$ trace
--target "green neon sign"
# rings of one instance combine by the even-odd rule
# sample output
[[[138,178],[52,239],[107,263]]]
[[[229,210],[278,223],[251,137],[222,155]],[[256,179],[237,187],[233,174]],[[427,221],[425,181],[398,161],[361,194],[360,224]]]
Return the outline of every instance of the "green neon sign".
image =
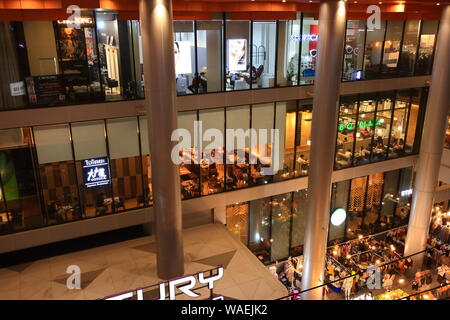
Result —
[[[358,122],[358,125],[360,129],[366,128],[369,127],[379,126],[382,124],[380,119],[379,119],[375,122],[375,124],[373,120],[365,121],[362,120]],[[355,125],[355,124],[351,122],[347,123],[348,124],[341,123],[338,125],[338,129],[339,131],[343,131],[345,129],[349,130],[353,130]]]

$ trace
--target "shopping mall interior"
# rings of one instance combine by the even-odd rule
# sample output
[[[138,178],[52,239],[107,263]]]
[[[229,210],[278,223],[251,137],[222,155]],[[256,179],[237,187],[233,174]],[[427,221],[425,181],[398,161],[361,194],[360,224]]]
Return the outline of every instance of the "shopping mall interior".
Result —
[[[0,1],[0,241],[0,300],[66,300],[116,299],[119,293],[132,292],[126,299],[158,299],[158,285],[190,274],[202,280],[205,272],[220,278],[214,287],[196,286],[197,300],[219,296],[229,300],[450,300],[450,1],[376,0],[128,0]],[[81,283],[76,289],[69,286],[73,267],[80,269]],[[176,299],[194,298],[177,294]]]

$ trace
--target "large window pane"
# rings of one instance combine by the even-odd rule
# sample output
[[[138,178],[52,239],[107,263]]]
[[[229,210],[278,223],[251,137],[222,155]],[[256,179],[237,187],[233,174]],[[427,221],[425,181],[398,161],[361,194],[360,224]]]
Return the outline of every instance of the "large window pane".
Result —
[[[110,157],[110,163],[114,203],[113,201],[115,211],[129,209],[138,207],[142,205],[141,201],[143,194],[143,178],[142,165],[140,155],[138,135],[138,126],[136,116],[129,118],[125,118],[106,120],[107,128]]]
[[[383,75],[386,77],[393,77],[398,76],[398,66],[400,55],[400,45],[402,38],[403,30],[403,26],[404,22],[399,20],[388,20],[387,26],[386,37],[384,43],[384,49],[382,66],[381,70]]]
[[[197,48],[198,72],[206,74],[201,77],[205,77],[207,81],[207,86],[203,88],[205,92],[217,92],[223,90],[223,56],[222,52],[223,42],[222,38],[223,36],[223,21],[197,21]],[[199,92],[200,90],[200,84],[199,86]]]
[[[289,257],[290,251],[289,247],[291,222],[292,193],[286,193],[288,194],[283,194],[272,197],[271,205],[272,209],[272,235],[271,260],[274,261]]]
[[[349,194],[349,190],[350,180],[334,183],[332,187],[331,204],[331,212],[337,209],[341,208],[347,211],[348,202]],[[341,224],[336,226],[330,223],[329,233],[329,237],[328,242],[338,242],[345,239],[346,221]],[[347,213],[347,219],[349,218]]]
[[[393,158],[404,155],[405,143],[405,133],[407,129],[407,123],[410,100],[411,90],[405,90],[403,91],[398,91],[395,106],[394,114],[393,114],[391,134],[389,149],[389,158]]]
[[[233,137],[226,135],[226,148],[227,154],[226,161],[226,186],[227,190],[231,190],[246,187],[249,185],[249,180],[250,172],[249,161],[250,139],[249,135],[244,135],[244,133],[248,131],[250,124],[250,107],[248,106],[226,108],[226,117],[227,129],[233,129],[235,134]]]
[[[299,60],[299,55],[301,40],[301,25],[300,14],[298,14],[297,20],[283,21],[279,21],[278,40],[278,57],[276,74],[277,72],[277,86],[289,86],[298,84]]]
[[[416,66],[415,75],[421,75],[430,74],[431,72],[433,60],[434,48],[436,36],[437,34],[439,21],[427,20],[422,21],[422,26],[420,38],[419,48]]]
[[[302,33],[301,52],[300,80],[300,84],[312,84],[315,75],[316,67],[317,54],[318,34],[318,20],[315,20],[312,14],[304,14],[303,19]]]
[[[275,87],[275,67],[276,45],[276,21],[253,21],[252,54],[252,89],[261,88]]]
[[[79,198],[75,164],[72,153],[69,125],[56,125],[37,127],[33,129],[42,183],[42,193],[44,198],[45,208],[49,224],[60,223],[66,221],[81,219],[84,213]]]
[[[384,160],[387,156],[389,138],[392,122],[392,110],[394,106],[394,101],[395,97],[392,92],[382,93],[377,105],[377,109],[375,125],[374,139],[371,158],[373,162]]]
[[[37,170],[35,167],[36,160],[32,147],[31,129],[27,128],[19,128],[17,129],[0,130],[0,178],[3,190],[2,194],[5,202],[4,207],[4,211],[0,213],[3,221],[8,222],[8,226],[4,227],[5,231],[17,231],[29,228],[37,227],[43,225],[45,220],[42,214],[37,188]]]
[[[365,199],[367,187],[367,176],[363,177],[357,178],[351,180],[350,196],[348,208],[348,216],[346,234],[346,239],[353,239],[359,236],[362,232],[362,223],[364,214],[365,204]]]
[[[377,232],[383,231],[389,229],[393,223],[393,219],[399,199],[397,192],[398,192],[398,187],[400,172],[400,170],[393,170],[385,173],[384,180],[383,196],[382,197],[379,227]]]
[[[227,218],[226,222],[228,230],[232,233],[235,238],[241,241],[244,245],[248,245],[249,233],[249,224],[248,220],[249,216],[249,203],[236,203],[238,204],[228,206],[226,210]]]
[[[226,21],[226,80],[226,90],[239,90],[250,89],[251,82],[250,73],[250,21]]]
[[[367,29],[366,43],[365,47],[364,60],[364,66],[363,75],[365,79],[374,79],[379,77],[380,67],[382,52],[383,43],[385,31],[386,21],[381,21],[381,29]]]
[[[264,184],[270,181],[270,176],[266,175],[263,175],[261,171],[263,167],[267,168],[271,166],[273,162],[272,156],[274,156],[272,151],[273,145],[271,131],[274,127],[274,103],[269,103],[265,104],[258,104],[252,105],[252,121],[251,128],[256,130],[258,136],[257,145],[250,151],[257,163],[251,165],[251,173],[252,183],[257,184]],[[261,138],[267,140],[261,142]],[[267,135],[262,134],[265,131]],[[253,141],[251,145],[255,144]]]
[[[250,201],[250,212],[249,223],[250,227],[249,240],[249,248],[258,258],[261,262],[266,263],[270,262],[271,260],[271,211],[270,197],[261,199]]]
[[[364,45],[366,24],[366,20],[347,20],[346,41],[344,52],[343,77],[343,81],[360,80],[362,77],[362,73],[364,53]]]
[[[309,169],[310,151],[311,137],[312,111],[312,105],[305,101],[306,102],[299,102],[301,103],[298,108],[297,117],[296,147],[296,161],[295,176],[307,176]]]
[[[405,28],[403,37],[403,41],[401,57],[400,62],[400,75],[405,76],[412,76],[414,73],[414,68],[416,57],[418,44],[418,40],[420,25],[420,20],[409,20],[405,22]]]
[[[200,192],[200,184],[199,180],[200,172],[200,165],[197,161],[199,150],[195,147],[199,144],[194,142],[195,132],[194,133],[195,123],[197,119],[197,111],[190,111],[188,112],[180,112],[178,115],[178,128],[188,130],[191,137],[190,148],[180,150],[180,156],[181,160],[180,169],[181,191],[182,198],[185,199],[199,196]]]
[[[224,144],[225,132],[224,128],[225,118],[225,112],[223,108],[218,109],[201,110],[199,114],[199,119],[202,123],[202,128],[205,138],[211,139],[211,141],[204,141],[202,150],[203,150],[202,160],[200,169],[202,188],[202,195],[206,195],[224,191],[225,186],[224,185],[225,168],[224,163]],[[208,130],[212,130],[219,130],[221,137],[213,137],[208,134]]]
[[[303,253],[304,237],[306,223],[307,209],[308,203],[307,190],[301,190],[293,193],[294,199],[292,207],[292,228],[291,251],[290,255],[294,256],[298,256]]]
[[[276,127],[279,131],[279,139],[280,143],[279,148],[279,168],[278,173],[275,178],[275,180],[283,180],[292,177],[294,173],[295,146],[296,128],[297,101],[293,100],[292,101],[282,102],[276,102]]]
[[[337,128],[336,154],[335,165],[336,169],[346,168],[350,166],[352,162],[354,140],[356,128],[358,105],[358,100],[357,96],[343,96],[341,100],[339,108],[339,118]]]
[[[85,160],[89,160],[107,157],[107,152],[105,140],[105,130],[104,121],[91,121],[87,122],[80,122],[71,124],[73,144],[75,155],[75,160],[80,193],[81,202],[84,206],[85,216],[90,217],[112,212],[114,207],[111,188],[111,184],[103,185],[89,188],[84,185],[84,178],[83,165],[86,164]]]
[[[176,90],[178,95],[206,92],[206,81],[196,75],[195,56],[195,46],[194,25],[194,21],[174,21],[173,25],[174,39],[175,40],[174,47],[176,82]],[[202,75],[206,80],[206,75],[202,73]]]
[[[144,189],[144,196],[139,198],[138,199],[138,205],[149,205],[153,203],[152,185],[151,174],[151,159],[149,150],[148,129],[148,123],[147,116],[139,116],[139,129],[141,146],[142,162],[143,173]]]

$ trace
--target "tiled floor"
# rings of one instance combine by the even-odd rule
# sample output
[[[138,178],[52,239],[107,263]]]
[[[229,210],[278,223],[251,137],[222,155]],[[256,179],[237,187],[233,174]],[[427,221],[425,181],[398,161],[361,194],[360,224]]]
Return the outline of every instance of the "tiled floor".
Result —
[[[156,284],[161,281],[156,274],[156,259],[154,237],[149,236],[39,260],[32,262],[0,269],[0,299],[95,299],[149,285]],[[270,273],[246,247],[232,237],[225,227],[219,224],[210,224],[183,230],[185,250],[185,273],[189,274],[210,269],[221,264],[225,269],[223,278],[216,283],[215,292],[231,299],[274,299],[287,295],[287,290]],[[69,265],[78,265],[81,270],[81,290],[69,290],[66,286],[66,281],[69,276],[65,271]]]

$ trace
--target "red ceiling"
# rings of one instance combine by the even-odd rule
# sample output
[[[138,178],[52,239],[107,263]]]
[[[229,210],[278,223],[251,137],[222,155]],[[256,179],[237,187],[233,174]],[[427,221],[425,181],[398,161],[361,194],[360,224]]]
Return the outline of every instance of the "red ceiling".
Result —
[[[229,12],[231,19],[251,19],[255,20],[272,19],[293,19],[297,11],[317,13],[320,0],[278,0],[181,0],[173,0],[174,18],[179,20],[186,19],[210,19],[213,12]],[[138,19],[138,0],[6,0],[0,0],[0,20],[53,20],[68,17],[65,8],[74,4],[84,8],[97,8],[117,10],[121,19]],[[368,5],[373,4],[379,5],[382,11],[382,19],[438,19],[443,5],[450,4],[450,0],[434,1],[392,0],[347,0],[348,19],[363,19],[367,17],[366,10]]]

